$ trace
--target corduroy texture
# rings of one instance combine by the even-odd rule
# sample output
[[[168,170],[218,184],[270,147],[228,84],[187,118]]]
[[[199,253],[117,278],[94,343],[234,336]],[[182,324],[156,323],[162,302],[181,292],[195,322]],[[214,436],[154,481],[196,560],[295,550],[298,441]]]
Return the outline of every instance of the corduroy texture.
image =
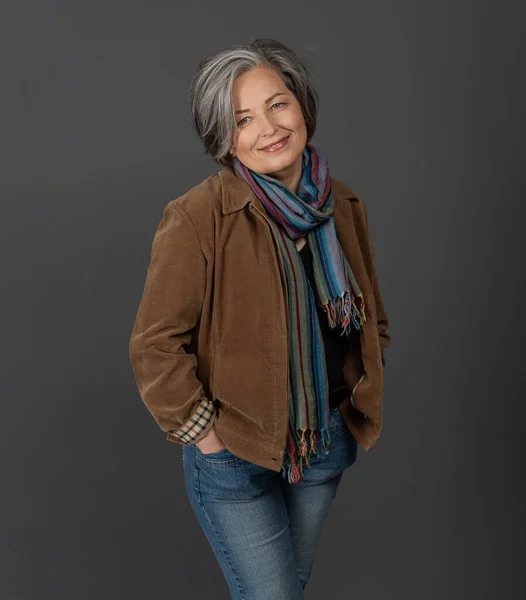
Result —
[[[364,298],[355,277],[338,241],[334,224],[333,209],[334,202],[326,157],[313,145],[307,143],[302,156],[302,176],[296,193],[273,177],[252,171],[235,157],[234,168],[246,180],[265,208],[278,239],[287,281],[289,320],[289,427],[282,474],[291,483],[303,482],[303,466],[310,467],[309,460],[312,454],[327,453],[330,440],[328,428],[328,385],[323,340],[315,305],[316,301],[325,309],[331,329],[340,326],[347,336],[351,333],[351,323],[358,330],[366,320]],[[315,293],[311,288],[294,242],[305,235],[312,253],[316,288]]]

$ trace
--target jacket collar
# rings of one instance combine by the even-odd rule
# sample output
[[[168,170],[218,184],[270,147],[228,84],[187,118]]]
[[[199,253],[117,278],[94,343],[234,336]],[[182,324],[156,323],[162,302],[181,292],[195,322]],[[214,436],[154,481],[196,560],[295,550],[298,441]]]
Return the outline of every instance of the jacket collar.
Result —
[[[237,172],[232,173],[227,167],[221,169],[218,173],[222,188],[222,213],[226,215],[242,209],[247,203],[259,200],[245,179],[240,176]],[[350,200],[358,198],[351,188],[341,181],[331,176],[330,175],[331,184],[334,197],[336,202],[338,197],[341,200],[346,199]]]

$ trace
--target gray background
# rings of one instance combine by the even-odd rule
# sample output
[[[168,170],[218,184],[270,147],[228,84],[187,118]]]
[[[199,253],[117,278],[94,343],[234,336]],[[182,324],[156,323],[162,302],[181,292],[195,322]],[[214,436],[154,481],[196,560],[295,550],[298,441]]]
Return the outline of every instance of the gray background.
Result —
[[[0,598],[7,600],[229,598],[227,586],[188,503],[183,484],[181,447],[168,442],[141,402],[128,360],[128,341],[142,291],[153,235],[166,203],[219,169],[202,151],[183,108],[188,84],[203,55],[255,37],[274,37],[289,45],[310,63],[322,98],[315,143],[327,155],[332,174],[350,184],[367,203],[379,277],[394,342],[386,351],[385,422],[381,439],[344,477],[321,540],[306,599],[522,599],[526,594],[522,572],[524,551],[524,365],[524,125],[526,94],[523,2],[414,1],[249,3],[112,1],[3,1],[0,15],[1,107],[2,431],[0,438],[2,460]]]

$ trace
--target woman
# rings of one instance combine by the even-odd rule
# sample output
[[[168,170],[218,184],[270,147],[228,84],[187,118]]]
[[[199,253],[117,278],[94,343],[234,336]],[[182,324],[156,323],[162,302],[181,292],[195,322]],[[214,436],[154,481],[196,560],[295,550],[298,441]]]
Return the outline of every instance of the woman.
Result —
[[[316,542],[344,471],[355,462],[358,443],[367,451],[381,435],[384,351],[390,340],[387,316],[380,297],[364,204],[348,185],[330,176],[327,160],[320,149],[309,143],[315,131],[318,97],[305,64],[284,44],[261,38],[245,46],[233,46],[203,60],[190,86],[188,108],[206,151],[223,168],[167,205],[153,241],[151,262],[130,343],[130,358],[143,401],[169,440],[182,445],[186,490],[194,512],[218,560],[234,598],[299,600],[311,573]]]

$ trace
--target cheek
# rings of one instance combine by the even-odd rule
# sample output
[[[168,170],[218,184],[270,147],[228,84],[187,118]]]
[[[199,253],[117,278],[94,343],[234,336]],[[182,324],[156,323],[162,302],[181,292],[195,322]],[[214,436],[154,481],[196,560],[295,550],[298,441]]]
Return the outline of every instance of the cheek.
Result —
[[[237,148],[238,152],[249,152],[253,150],[257,143],[257,138],[247,130],[240,130],[237,143]]]
[[[299,108],[295,115],[295,121],[298,128],[304,126],[305,126],[305,121],[303,115],[303,114]]]
[[[289,113],[287,121],[287,126],[291,129],[298,131],[305,127],[305,123],[301,109],[298,109]]]

